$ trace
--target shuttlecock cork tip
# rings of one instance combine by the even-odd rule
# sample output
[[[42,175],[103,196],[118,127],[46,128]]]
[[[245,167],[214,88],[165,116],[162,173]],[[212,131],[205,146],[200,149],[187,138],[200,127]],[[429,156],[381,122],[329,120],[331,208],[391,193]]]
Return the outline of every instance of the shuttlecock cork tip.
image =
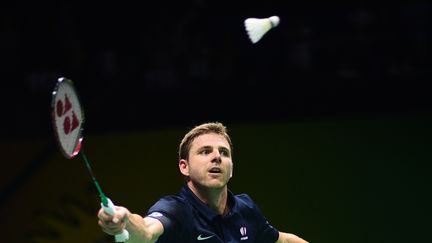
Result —
[[[277,16],[273,16],[269,17],[269,19],[272,25],[272,27],[276,27],[279,23],[280,22],[280,18]]]

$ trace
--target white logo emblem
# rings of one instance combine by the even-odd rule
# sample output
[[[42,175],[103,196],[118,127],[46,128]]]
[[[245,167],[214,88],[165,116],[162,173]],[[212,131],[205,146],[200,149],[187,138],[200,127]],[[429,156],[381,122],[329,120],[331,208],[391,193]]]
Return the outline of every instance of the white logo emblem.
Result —
[[[247,232],[247,228],[243,226],[244,227],[240,227],[240,232],[242,236],[240,239],[241,241],[246,240],[248,239]]]
[[[163,215],[163,214],[158,212],[154,212],[149,215],[147,216],[154,217],[162,217]]]
[[[215,235],[206,236],[202,236],[202,234],[200,234],[197,238],[198,241],[206,240],[211,238]]]

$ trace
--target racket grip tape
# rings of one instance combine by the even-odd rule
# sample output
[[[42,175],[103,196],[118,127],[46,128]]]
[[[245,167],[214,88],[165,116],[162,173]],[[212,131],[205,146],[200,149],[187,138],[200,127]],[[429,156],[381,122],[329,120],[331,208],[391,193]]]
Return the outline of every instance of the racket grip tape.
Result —
[[[107,206],[103,205],[103,203],[101,203],[101,205],[105,212],[106,213],[112,216],[115,212],[115,206],[112,201],[108,198],[107,199],[108,203]],[[128,240],[129,238],[129,233],[125,228],[122,232],[122,233],[115,235],[115,241],[118,242],[124,242]]]

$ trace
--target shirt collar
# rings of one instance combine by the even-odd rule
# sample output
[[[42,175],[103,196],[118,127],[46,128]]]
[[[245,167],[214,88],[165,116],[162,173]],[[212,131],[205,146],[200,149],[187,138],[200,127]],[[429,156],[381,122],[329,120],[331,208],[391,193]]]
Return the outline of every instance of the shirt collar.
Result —
[[[191,190],[187,185],[184,185],[180,192],[180,194],[186,198],[195,208],[207,218],[211,221],[220,215],[214,210],[209,207],[198,198]],[[224,218],[230,217],[234,214],[238,212],[238,207],[235,198],[234,194],[229,190],[228,191],[228,203],[230,210],[227,215],[224,216]]]

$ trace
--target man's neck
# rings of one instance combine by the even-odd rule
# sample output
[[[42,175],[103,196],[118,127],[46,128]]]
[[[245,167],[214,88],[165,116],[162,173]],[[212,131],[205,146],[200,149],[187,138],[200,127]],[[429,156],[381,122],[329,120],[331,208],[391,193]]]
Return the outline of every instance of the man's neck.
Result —
[[[212,189],[204,188],[197,186],[189,181],[187,184],[188,186],[195,195],[205,204],[209,207],[216,211],[219,215],[224,215],[228,213],[229,211],[227,200],[228,196],[228,191],[226,186],[220,189]]]

